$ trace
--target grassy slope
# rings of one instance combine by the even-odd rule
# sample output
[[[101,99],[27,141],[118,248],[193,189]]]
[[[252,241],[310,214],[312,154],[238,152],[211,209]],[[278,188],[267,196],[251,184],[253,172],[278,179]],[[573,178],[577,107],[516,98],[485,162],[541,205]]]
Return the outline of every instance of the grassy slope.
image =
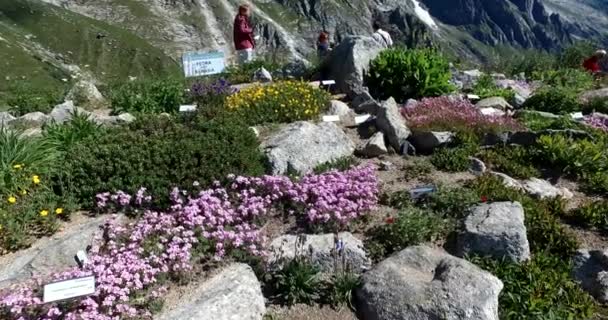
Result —
[[[4,75],[9,75],[11,79],[27,77],[29,82],[46,83],[50,86],[59,85],[60,79],[66,75],[44,62],[37,60],[35,52],[28,53],[16,44],[20,43],[30,45],[35,42],[52,53],[61,54],[65,63],[77,65],[82,69],[89,71],[100,80],[104,82],[123,80],[131,76],[141,77],[175,75],[179,74],[179,65],[168,57],[159,49],[155,48],[144,40],[122,29],[46,4],[33,0],[13,0],[9,1],[0,1],[0,34],[6,41],[0,41],[0,56],[2,63],[7,62],[0,79],[0,93],[11,85]],[[29,40],[24,39],[26,35],[32,35]],[[98,39],[98,35],[106,36]]]

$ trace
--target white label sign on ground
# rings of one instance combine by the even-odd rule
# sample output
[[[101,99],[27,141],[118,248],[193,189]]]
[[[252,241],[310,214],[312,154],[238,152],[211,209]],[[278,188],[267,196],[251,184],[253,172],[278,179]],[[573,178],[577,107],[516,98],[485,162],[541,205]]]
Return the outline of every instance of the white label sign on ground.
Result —
[[[77,297],[89,295],[95,293],[95,277],[93,276],[86,277],[62,281],[45,285],[44,287],[43,302],[45,303]]]
[[[336,83],[335,80],[325,80],[321,81],[321,84],[325,86],[330,85],[334,85]]]
[[[480,97],[477,95],[472,94],[468,94],[467,97],[470,100],[480,100]]]
[[[196,105],[180,105],[179,110],[181,112],[187,112],[196,111],[197,107]]]
[[[584,114],[583,116],[582,112],[574,112],[576,113],[571,113],[571,117],[575,120],[580,120],[584,119]]]
[[[340,119],[339,115],[325,115],[327,116],[323,116],[323,121],[326,122],[336,122],[340,121]]]
[[[192,77],[216,74],[223,72],[225,68],[225,57],[223,52],[217,51],[211,52],[193,52],[185,53],[182,57],[182,59],[185,77]]]

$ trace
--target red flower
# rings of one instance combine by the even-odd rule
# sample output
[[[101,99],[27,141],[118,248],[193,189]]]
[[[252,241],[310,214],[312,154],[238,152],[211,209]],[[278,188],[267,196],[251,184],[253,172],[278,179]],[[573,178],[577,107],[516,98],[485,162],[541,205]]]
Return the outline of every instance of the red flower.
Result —
[[[389,224],[393,224],[395,221],[394,217],[389,217],[386,219],[386,223]]]
[[[485,196],[481,196],[480,200],[484,203],[488,201],[487,197]]]

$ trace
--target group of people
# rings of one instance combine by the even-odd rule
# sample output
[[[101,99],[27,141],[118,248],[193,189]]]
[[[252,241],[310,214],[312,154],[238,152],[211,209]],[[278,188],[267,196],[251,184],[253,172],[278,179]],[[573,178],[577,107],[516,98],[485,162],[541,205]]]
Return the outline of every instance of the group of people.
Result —
[[[244,4],[238,7],[238,12],[234,21],[233,38],[239,64],[244,64],[250,62],[254,59],[254,52],[256,45],[254,31],[250,21],[250,15],[251,11],[249,5]],[[330,36],[328,32],[322,31],[318,37],[316,46],[319,59],[324,59],[332,49],[332,45],[330,42]],[[381,29],[380,23],[374,22],[373,25],[374,32],[372,38],[382,46],[387,48],[393,46],[393,41],[389,33]]]
[[[586,59],[583,63],[583,68],[597,77],[602,77],[608,75],[608,56],[606,50],[598,50],[590,57]]]

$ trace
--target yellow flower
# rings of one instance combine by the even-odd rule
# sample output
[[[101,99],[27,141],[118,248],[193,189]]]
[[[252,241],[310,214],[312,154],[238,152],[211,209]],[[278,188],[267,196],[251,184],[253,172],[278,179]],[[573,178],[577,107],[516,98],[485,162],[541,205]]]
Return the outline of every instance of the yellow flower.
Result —
[[[47,210],[41,210],[40,212],[40,216],[44,217],[48,215],[49,213],[49,211]]]
[[[40,184],[40,179],[38,175],[34,175],[32,178],[33,183],[36,184]]]
[[[8,202],[11,204],[15,204],[17,201],[16,197],[12,196],[11,195],[8,199]]]
[[[61,208],[56,208],[55,211],[56,214],[59,215],[63,213],[63,209]]]
[[[16,164],[12,167],[15,169],[22,169],[23,165],[21,164]]]

